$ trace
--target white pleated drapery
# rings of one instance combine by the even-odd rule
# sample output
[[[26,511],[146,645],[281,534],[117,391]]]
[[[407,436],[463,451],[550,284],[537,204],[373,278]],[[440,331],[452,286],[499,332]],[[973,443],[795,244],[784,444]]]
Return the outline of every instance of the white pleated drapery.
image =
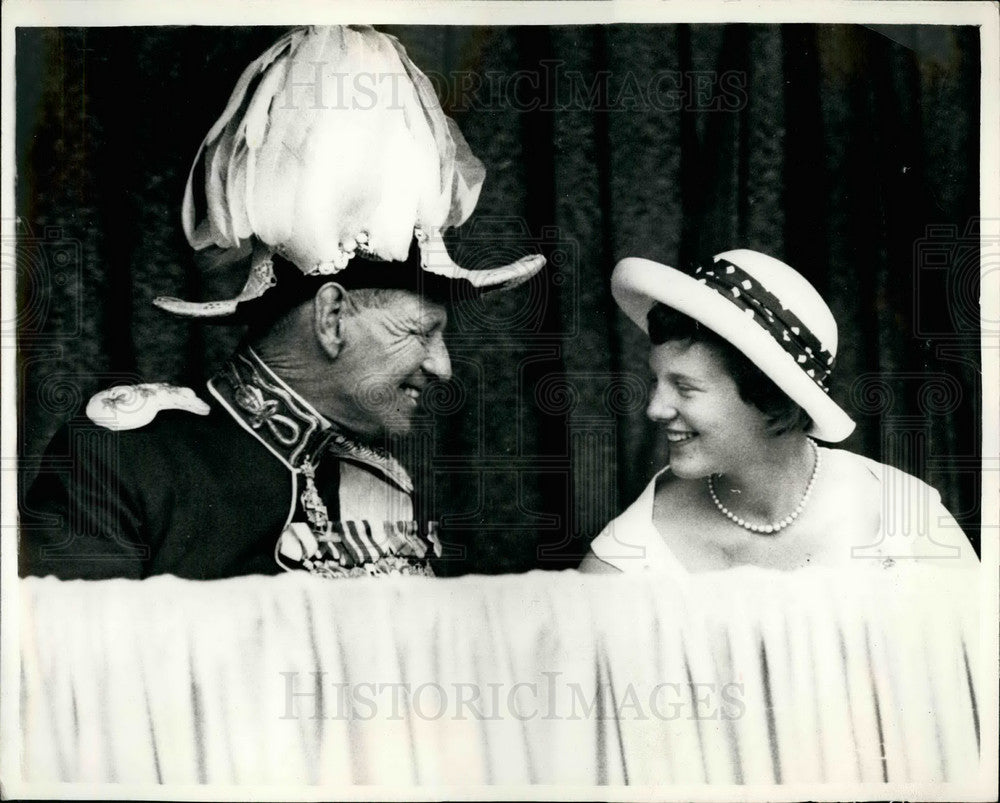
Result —
[[[788,574],[744,569],[702,575],[680,584],[654,574],[618,577],[536,572],[524,576],[326,581],[299,574],[197,583],[164,576],[147,581],[61,582],[52,578],[21,580],[21,765],[26,782],[459,785],[498,784],[759,784],[810,782],[959,782],[973,778],[980,760],[976,681],[978,630],[976,583],[955,581],[954,573],[886,572],[877,581],[816,570]]]

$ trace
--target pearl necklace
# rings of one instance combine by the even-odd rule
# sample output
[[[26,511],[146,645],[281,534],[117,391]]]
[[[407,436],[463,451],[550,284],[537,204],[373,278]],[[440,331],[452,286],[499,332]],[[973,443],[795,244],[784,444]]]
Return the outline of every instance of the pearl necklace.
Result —
[[[814,464],[813,471],[803,495],[794,511],[780,521],[762,525],[753,524],[736,515],[721,502],[716,492],[714,484],[714,475],[708,476],[708,489],[711,497],[717,509],[734,523],[754,533],[775,534],[789,526],[797,519],[804,509],[809,499],[820,470],[821,456],[819,449],[812,439],[808,439],[814,453]]]

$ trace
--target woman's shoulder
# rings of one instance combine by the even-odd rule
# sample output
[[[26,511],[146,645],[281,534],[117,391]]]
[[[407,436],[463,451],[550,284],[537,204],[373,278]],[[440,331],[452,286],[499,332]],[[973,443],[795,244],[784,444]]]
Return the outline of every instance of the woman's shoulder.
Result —
[[[940,499],[939,494],[934,488],[922,479],[899,468],[848,450],[823,447],[829,462],[833,464],[833,471],[839,474],[841,479],[849,479],[868,484],[881,489],[908,487],[930,494],[933,499]],[[896,499],[903,499],[907,497],[896,495]]]
[[[838,529],[849,531],[852,522],[859,531],[883,532],[887,524],[899,518],[900,511],[912,509],[915,504],[940,504],[940,497],[934,489],[916,477],[902,470],[854,452],[841,449],[824,449],[823,477],[825,509],[829,512],[832,521],[843,522]]]
[[[861,487],[867,490],[869,500],[877,507],[879,520],[877,542],[859,550],[859,554],[884,555],[892,558],[917,559],[921,564],[932,560],[943,566],[974,567],[979,564],[975,552],[960,525],[943,505],[940,494],[932,485],[902,469],[846,450],[830,449],[831,457],[840,463],[840,471],[850,478],[839,489],[845,499],[853,493],[851,481],[862,483]]]

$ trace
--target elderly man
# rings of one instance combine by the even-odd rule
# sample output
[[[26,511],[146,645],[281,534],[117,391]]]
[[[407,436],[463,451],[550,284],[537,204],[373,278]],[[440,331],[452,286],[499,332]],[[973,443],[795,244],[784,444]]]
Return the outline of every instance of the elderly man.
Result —
[[[21,529],[20,573],[68,578],[146,577],[166,573],[199,580],[300,569],[330,577],[378,574],[431,574],[428,558],[440,549],[433,522],[416,521],[410,478],[384,447],[386,435],[406,432],[429,381],[448,379],[452,370],[443,337],[449,300],[515,286],[538,272],[545,260],[536,255],[500,268],[470,272],[452,263],[440,232],[467,219],[475,205],[485,172],[453,122],[442,114],[429,83],[396,40],[363,26],[293,29],[247,68],[195,160],[184,199],[183,219],[188,241],[214,263],[245,263],[249,276],[236,298],[198,303],[163,297],[154,302],[169,313],[248,326],[241,346],[202,392],[158,383],[112,388],[95,395],[82,415],[56,433],[49,454],[71,456],[69,470],[42,472],[26,496],[26,509],[46,524]]]

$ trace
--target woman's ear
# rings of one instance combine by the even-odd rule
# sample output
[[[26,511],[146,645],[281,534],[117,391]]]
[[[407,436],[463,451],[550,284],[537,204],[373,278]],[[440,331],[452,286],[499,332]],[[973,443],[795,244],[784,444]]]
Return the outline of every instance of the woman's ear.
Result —
[[[317,292],[313,300],[314,312],[314,327],[317,340],[323,351],[333,360],[338,357],[343,343],[341,336],[341,321],[347,301],[347,291],[340,285],[335,282],[329,282],[321,287]]]

